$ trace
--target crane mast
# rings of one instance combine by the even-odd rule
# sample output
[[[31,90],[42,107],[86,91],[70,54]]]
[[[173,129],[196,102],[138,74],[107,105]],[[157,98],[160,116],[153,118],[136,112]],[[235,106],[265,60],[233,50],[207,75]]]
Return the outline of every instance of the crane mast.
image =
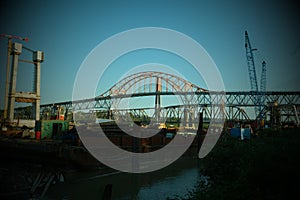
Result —
[[[266,81],[266,63],[264,60],[262,63],[262,69],[260,83],[260,91],[258,88],[258,84],[256,75],[256,71],[253,53],[253,51],[258,50],[256,49],[252,49],[249,37],[247,31],[245,31],[245,41],[246,55],[248,68],[249,76],[250,80],[251,90],[252,91],[257,93],[256,97],[255,102],[254,102],[256,106],[254,107],[256,116],[260,119],[260,120],[264,118],[264,117],[261,112],[265,101]]]
[[[266,90],[266,63],[264,60],[262,63],[262,69],[260,86],[260,90],[261,92],[265,92]]]
[[[256,49],[252,49],[249,37],[247,31],[245,31],[245,43],[246,53],[247,63],[249,75],[250,80],[251,90],[252,91],[257,93],[258,91],[258,87],[256,73],[255,64],[254,60],[253,51],[258,50]],[[260,112],[260,107],[261,101],[259,97],[254,100],[256,102],[254,102],[256,106],[254,107],[255,111],[255,115],[258,116]]]
[[[260,120],[266,119],[264,118],[266,117],[264,113],[262,113],[263,108],[266,98],[266,93],[265,95],[266,89],[266,63],[264,60],[262,63],[262,69],[260,83],[260,87],[259,104],[259,116],[258,116]]]

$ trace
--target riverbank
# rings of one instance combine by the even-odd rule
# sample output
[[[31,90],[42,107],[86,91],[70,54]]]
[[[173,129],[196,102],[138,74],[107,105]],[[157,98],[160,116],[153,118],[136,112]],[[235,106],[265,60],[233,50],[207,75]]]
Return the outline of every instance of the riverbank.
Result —
[[[59,160],[55,156],[48,152],[40,154],[34,153],[34,157],[28,157],[28,152],[20,151],[12,152],[5,148],[0,153],[2,160],[7,161],[1,163],[0,171],[1,183],[0,199],[26,199],[33,198],[37,199],[44,195],[49,199],[61,199],[65,197],[72,199],[81,199],[85,197],[91,197],[88,199],[101,199],[106,184],[112,184],[114,199],[131,198],[148,199],[149,195],[155,199],[276,199],[291,199],[297,194],[300,164],[300,150],[298,146],[300,142],[300,129],[287,129],[275,130],[267,129],[250,139],[242,141],[236,138],[232,138],[228,133],[223,133],[214,149],[203,159],[197,160],[195,156],[185,156],[169,166],[154,172],[142,174],[136,174],[120,173],[110,169],[99,169],[95,171],[80,171],[72,169],[75,165],[63,159]],[[51,186],[46,185],[52,182]]]
[[[82,195],[87,195],[94,199],[100,199],[105,187],[110,181],[102,178],[108,176],[115,176],[118,172],[105,166],[90,155],[86,149],[81,145],[74,146],[66,143],[62,140],[40,139],[41,140],[2,136],[0,139],[0,158],[2,161],[0,164],[0,175],[1,181],[0,186],[0,199],[43,199],[50,189],[56,195],[53,199],[63,198],[67,189],[68,193],[67,196],[72,197],[71,199],[78,199],[79,194],[75,192],[73,187],[68,188],[69,184],[78,178],[77,175],[85,177],[78,179],[85,183],[86,176],[100,179],[95,183],[99,186],[96,191],[94,187],[87,187],[86,192]],[[145,184],[140,184],[136,185],[132,184],[128,185],[127,191],[120,194],[124,185],[119,185],[118,176],[116,176],[113,186],[115,197],[129,196],[128,192],[134,191],[131,195],[135,196],[140,195],[139,190]],[[154,174],[154,176],[147,175],[143,176],[129,176],[130,180],[133,178],[143,183],[151,177],[151,184],[155,180],[163,180],[165,174],[169,174],[165,171],[162,173]],[[152,150],[167,143],[172,139],[158,135],[158,138],[150,140],[151,149]],[[194,145],[186,151],[182,157],[195,157],[187,160],[196,162],[197,146]],[[122,136],[109,137],[113,142],[126,147],[125,142],[128,136]],[[173,172],[177,170],[181,173],[181,170],[185,169],[186,161],[183,165],[178,165],[169,170]],[[172,193],[179,195],[175,191],[169,190],[163,193],[166,197]],[[196,182],[195,174],[199,173],[194,168],[192,178]],[[133,145],[128,149],[135,149]],[[81,181],[79,181],[80,188],[82,188]],[[62,189],[52,189],[53,187]],[[182,184],[179,180],[178,185]],[[138,149],[142,149],[140,145]],[[159,143],[159,146],[154,145]]]
[[[257,199],[293,199],[298,196],[298,192],[300,173],[300,150],[299,146],[300,142],[300,129],[292,128],[294,129],[283,129],[277,130],[267,129],[260,132],[257,137],[253,137],[249,140],[241,140],[230,137],[228,133],[223,134],[214,148],[205,158],[201,160],[201,174],[205,175],[210,177],[211,186],[204,191],[196,191],[194,195],[193,199]],[[204,188],[200,184],[198,188]]]
[[[6,149],[0,148],[0,157],[2,161],[0,164],[0,199],[14,199],[18,200],[23,199],[25,200],[30,199],[44,199],[49,190],[56,185],[64,184],[74,173],[91,172],[97,173],[99,175],[114,172],[114,170],[105,167],[94,169],[86,169],[79,166],[77,164],[65,159],[57,157],[57,155],[52,152],[41,152],[18,149]]]

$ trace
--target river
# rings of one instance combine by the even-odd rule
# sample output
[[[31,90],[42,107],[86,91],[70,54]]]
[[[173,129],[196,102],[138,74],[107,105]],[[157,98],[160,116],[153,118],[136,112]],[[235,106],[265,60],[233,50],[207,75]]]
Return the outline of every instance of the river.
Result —
[[[148,173],[138,174],[125,173],[111,170],[107,173],[103,174],[103,171],[89,171],[71,172],[66,175],[64,182],[51,186],[47,192],[45,199],[51,200],[52,199],[102,199],[104,191],[106,185],[111,184],[112,188],[112,199],[122,200],[129,199],[138,199],[142,200],[147,199],[187,199],[192,197],[194,191],[199,190],[199,180],[205,183],[207,182],[207,178],[201,175],[198,168],[200,164],[196,157],[182,157],[170,165],[157,171]]]

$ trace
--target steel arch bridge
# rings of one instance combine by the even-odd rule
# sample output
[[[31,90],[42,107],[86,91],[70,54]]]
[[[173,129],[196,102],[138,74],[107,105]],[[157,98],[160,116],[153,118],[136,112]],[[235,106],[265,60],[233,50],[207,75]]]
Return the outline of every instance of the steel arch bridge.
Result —
[[[276,91],[262,92],[228,92],[210,91],[200,87],[176,75],[160,72],[149,71],[133,74],[122,79],[105,92],[95,98],[41,105],[41,116],[45,116],[55,107],[63,108],[66,114],[74,112],[86,111],[97,112],[100,117],[113,119],[116,117],[124,116],[130,114],[131,118],[142,121],[151,118],[155,118],[158,120],[182,120],[186,122],[196,121],[198,112],[202,112],[204,119],[209,120],[223,115],[229,120],[247,120],[254,119],[258,116],[251,116],[251,112],[253,113],[258,98],[261,98],[263,105],[262,113],[259,113],[266,119],[269,117],[273,121],[273,115],[277,116],[276,120],[282,122],[299,122],[298,116],[300,112],[300,92],[280,92]],[[152,98],[152,103],[134,104],[135,99],[140,102],[148,98]],[[167,104],[163,104],[165,98],[173,98],[173,103]],[[21,116],[25,109],[19,109],[15,111]],[[133,106],[126,106],[129,102],[133,102]]]
[[[128,76],[124,78],[114,85],[108,90],[99,96],[110,96],[134,94],[136,95],[151,94],[158,92],[166,92],[164,93],[173,92],[194,92],[209,91],[205,89],[197,86],[189,82],[178,76],[166,73],[160,72],[151,71],[147,72],[142,72],[133,74]],[[162,87],[157,89],[157,86]]]

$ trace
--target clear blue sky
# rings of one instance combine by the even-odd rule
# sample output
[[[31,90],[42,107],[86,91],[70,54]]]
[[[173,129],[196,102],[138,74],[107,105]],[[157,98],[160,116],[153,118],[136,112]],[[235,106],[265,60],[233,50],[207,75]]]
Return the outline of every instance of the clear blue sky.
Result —
[[[45,61],[42,65],[42,82],[41,88],[42,104],[71,100],[73,85],[77,71],[85,58],[96,45],[113,35],[129,29],[141,27],[162,27],[172,29],[183,33],[193,38],[205,48],[217,65],[221,73],[227,91],[250,91],[250,86],[246,62],[244,42],[244,30],[248,31],[253,46],[259,50],[255,54],[257,74],[260,79],[261,62],[263,58],[267,63],[267,90],[276,91],[300,91],[299,81],[300,77],[300,42],[299,5],[290,0],[272,1],[262,1],[258,0],[250,1],[231,0],[227,1],[202,0],[196,1],[104,1],[99,0],[95,1],[56,1],[11,1],[3,0],[0,7],[0,34],[3,33],[25,37],[29,37],[29,42],[24,44],[33,49],[45,51]],[[31,90],[33,66],[26,64],[20,65],[18,89],[25,91]],[[1,96],[0,105],[3,109],[3,102],[5,78],[5,72],[6,40],[0,39],[0,82]],[[119,66],[115,65],[111,71],[112,75],[110,80],[103,84],[103,92],[110,85],[114,84],[129,68],[123,67],[121,62],[116,62]],[[202,84],[195,79],[191,71],[185,71],[185,75],[188,80],[196,84]],[[160,61],[147,57],[146,62],[155,62]],[[135,67],[134,62],[131,67]]]

